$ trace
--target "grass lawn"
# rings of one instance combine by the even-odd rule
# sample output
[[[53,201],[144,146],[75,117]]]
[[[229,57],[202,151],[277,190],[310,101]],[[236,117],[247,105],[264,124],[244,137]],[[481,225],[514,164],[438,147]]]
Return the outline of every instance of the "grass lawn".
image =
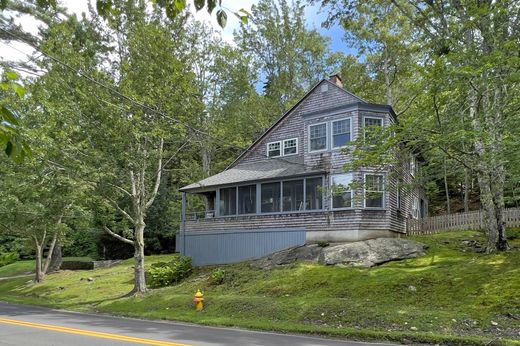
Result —
[[[20,275],[31,274],[35,272],[35,260],[24,260],[20,261],[4,266],[0,267],[0,278],[4,278],[7,277]],[[64,257],[62,261],[91,261],[92,259],[88,257]]]
[[[495,255],[477,254],[461,242],[465,239],[484,241],[482,235],[474,231],[444,233],[432,236],[417,236],[412,238],[430,245],[426,257],[389,263],[370,269],[335,267],[303,262],[273,270],[251,269],[247,263],[225,266],[226,276],[222,285],[212,285],[209,276],[216,267],[199,269],[189,278],[179,285],[153,290],[141,297],[121,298],[132,289],[132,259],[112,268],[78,272],[66,271],[49,275],[43,284],[27,283],[27,278],[0,281],[0,300],[56,307],[73,310],[102,312],[129,316],[178,320],[214,325],[229,325],[256,329],[323,334],[350,338],[407,341],[411,343],[430,342],[451,345],[520,345],[520,231],[510,231],[512,251]],[[206,305],[204,312],[196,313],[191,300],[198,287],[205,293]],[[147,257],[147,264],[168,259],[168,255]],[[91,276],[94,281],[80,280]]]

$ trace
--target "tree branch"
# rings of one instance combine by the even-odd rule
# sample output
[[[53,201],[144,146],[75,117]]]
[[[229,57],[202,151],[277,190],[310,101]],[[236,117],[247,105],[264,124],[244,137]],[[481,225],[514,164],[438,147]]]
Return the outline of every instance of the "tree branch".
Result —
[[[134,225],[135,225],[135,222],[133,218],[125,211],[113,200],[107,197],[105,197],[106,199],[110,201],[121,214],[125,217]]]
[[[134,241],[131,240],[117,234],[110,230],[107,226],[103,226],[104,229],[106,233],[107,233],[113,237],[121,241],[131,245],[134,245]]]
[[[159,156],[158,167],[156,175],[156,179],[155,184],[153,190],[149,199],[146,203],[145,206],[145,210],[149,208],[153,203],[156,196],[157,195],[161,180],[162,172],[162,158],[164,141],[162,137],[160,141],[159,152]]]

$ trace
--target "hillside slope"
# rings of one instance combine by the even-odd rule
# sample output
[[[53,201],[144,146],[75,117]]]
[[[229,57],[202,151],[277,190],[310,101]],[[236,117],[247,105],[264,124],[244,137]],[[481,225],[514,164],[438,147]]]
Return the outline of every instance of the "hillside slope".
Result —
[[[444,233],[432,236],[419,236],[411,238],[430,245],[425,257],[389,263],[371,269],[332,267],[302,262],[286,267],[269,270],[251,269],[247,263],[220,267],[225,270],[225,281],[219,285],[212,284],[209,276],[216,267],[199,269],[189,279],[175,286],[153,290],[141,297],[122,298],[132,287],[132,261],[126,261],[115,268],[75,272],[65,271],[48,276],[42,284],[27,283],[27,278],[0,281],[0,300],[49,306],[75,310],[94,311],[149,318],[169,319],[219,325],[229,325],[268,330],[318,333],[367,339],[406,340],[410,342],[437,342],[453,345],[457,344],[478,345],[520,344],[520,231],[510,232],[514,249],[507,253],[488,256],[474,252],[466,243],[483,240],[482,235],[476,231]],[[195,312],[191,300],[198,287],[204,291],[207,305],[202,313]],[[167,255],[147,257],[147,264],[168,259]],[[90,276],[94,281],[85,280]]]

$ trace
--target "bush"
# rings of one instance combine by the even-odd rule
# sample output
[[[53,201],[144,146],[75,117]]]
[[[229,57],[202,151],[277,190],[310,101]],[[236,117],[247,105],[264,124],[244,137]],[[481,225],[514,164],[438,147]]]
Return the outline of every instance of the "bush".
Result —
[[[172,261],[168,262],[159,262],[152,265],[149,271],[150,286],[155,288],[167,286],[178,282],[187,277],[191,274],[193,268],[192,265],[192,261],[190,257],[180,255],[176,255]]]
[[[14,252],[10,252],[12,253],[1,253],[0,256],[0,267],[16,262],[18,259],[19,261],[19,254]]]
[[[219,268],[217,269],[211,273],[210,280],[210,281],[212,284],[219,285],[223,283],[226,277],[226,271],[224,270],[225,269]]]

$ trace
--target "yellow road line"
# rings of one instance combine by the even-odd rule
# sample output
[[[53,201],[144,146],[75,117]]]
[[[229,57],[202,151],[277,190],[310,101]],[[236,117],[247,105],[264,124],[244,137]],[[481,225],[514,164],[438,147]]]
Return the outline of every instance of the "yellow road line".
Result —
[[[15,320],[0,318],[0,323],[21,326],[40,329],[59,332],[100,338],[123,341],[127,341],[140,344],[163,346],[191,346],[191,345],[176,343],[165,341],[156,340],[140,338],[108,333],[98,332],[80,329],[71,328],[53,325],[44,324]]]

